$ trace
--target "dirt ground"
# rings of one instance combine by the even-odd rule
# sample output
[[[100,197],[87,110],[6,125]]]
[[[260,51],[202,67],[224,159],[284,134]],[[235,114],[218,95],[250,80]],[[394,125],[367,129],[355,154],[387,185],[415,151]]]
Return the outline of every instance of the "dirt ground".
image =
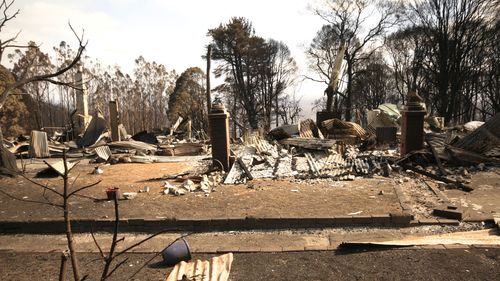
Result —
[[[366,251],[274,253],[235,254],[230,276],[230,280],[468,280],[499,280],[500,274],[500,248],[484,249],[471,248],[442,250],[435,249],[417,250],[410,249],[404,250]],[[33,253],[11,253],[5,252],[0,254],[0,264],[9,266],[0,266],[0,275],[4,281],[14,280],[18,281],[39,280],[57,280],[60,261],[60,253],[37,254]],[[154,254],[127,254],[129,259],[124,266],[118,269],[111,280],[164,280],[170,271],[161,264],[161,257],[157,256],[133,278],[129,279],[144,263],[154,257]],[[98,260],[98,254],[80,253],[82,271],[90,276],[89,280],[96,280],[102,268]],[[194,259],[202,259],[212,257],[205,255],[194,255]],[[70,267],[67,273],[71,277]]]
[[[201,192],[190,193],[183,196],[163,195],[164,180],[148,181],[148,179],[171,175],[191,170],[199,170],[203,164],[198,162],[141,164],[100,165],[104,173],[99,175],[90,174],[96,165],[84,160],[71,171],[70,182],[76,181],[73,189],[102,180],[99,184],[80,193],[87,197],[74,197],[71,203],[73,218],[113,218],[113,203],[105,200],[105,189],[111,187],[119,187],[122,192],[137,192],[148,187],[150,191],[145,193],[139,193],[134,200],[120,200],[121,218],[173,218],[198,219],[231,217],[235,218],[251,216],[260,217],[327,217],[352,214],[360,215],[383,214],[401,211],[401,205],[393,187],[399,186],[409,201],[413,213],[417,219],[431,217],[433,208],[442,203],[438,198],[420,179],[424,179],[432,185],[433,181],[416,174],[402,174],[391,177],[357,178],[353,181],[311,180],[282,179],[278,180],[267,179],[255,180],[250,184],[230,185],[220,185],[209,196]],[[470,185],[476,189],[470,193],[457,190],[448,190],[444,192],[452,202],[468,208],[467,216],[477,219],[489,219],[494,212],[500,213],[500,178],[499,168],[491,168],[487,171],[473,173]],[[0,193],[0,219],[13,221],[62,219],[60,209],[53,206],[18,201]],[[0,189],[17,197],[29,200],[43,201],[44,197],[41,189],[21,177],[0,179]],[[27,164],[27,177],[32,178],[46,165],[39,161]],[[34,180],[61,190],[62,180],[58,178],[42,178]],[[52,193],[44,195],[55,202],[55,197]],[[170,181],[174,186],[182,183]],[[48,159],[55,162],[60,159]]]
[[[416,216],[428,217],[439,200],[425,185],[418,184],[420,176],[409,174],[397,175],[392,178],[357,178],[353,181],[309,180],[282,179],[278,180],[254,180],[251,185],[222,185],[206,197],[203,193],[192,193],[179,197],[162,194],[164,181],[145,181],[151,179],[199,168],[196,163],[126,164],[102,166],[104,173],[100,175],[90,174],[95,165],[81,162],[71,173],[71,182],[77,179],[73,189],[101,180],[101,183],[83,192],[84,197],[76,197],[70,202],[74,218],[113,218],[112,202],[104,200],[107,187],[119,187],[122,192],[136,192],[149,186],[150,192],[140,193],[132,200],[120,200],[121,218],[197,218],[257,216],[266,217],[288,216],[293,217],[317,217],[354,214],[365,215],[401,212],[400,198],[396,195],[395,187],[400,186]],[[472,248],[463,249],[404,249],[380,251],[353,250],[347,251],[316,251],[280,253],[236,253],[231,274],[231,280],[500,280],[500,248]],[[0,280],[57,280],[60,261],[59,250],[44,253],[5,250],[0,252]],[[469,207],[477,215],[491,216],[492,212],[500,212],[500,175],[497,168],[472,174],[471,185],[476,189],[468,193],[456,190],[445,190],[444,194],[453,202]],[[18,201],[0,193],[0,220],[47,220],[62,219],[61,210],[53,206]],[[131,280],[164,280],[170,271],[160,263],[161,258],[152,254],[153,250],[146,250],[142,253],[130,253],[126,255],[129,259],[111,280],[127,280],[147,261],[154,257],[152,261]],[[21,177],[0,179],[0,189],[27,200],[43,200],[44,196],[40,189]],[[331,233],[321,232],[304,237],[304,243],[328,244],[346,238],[365,237],[365,230]],[[82,270],[90,275],[90,280],[96,280],[102,268],[97,253],[80,252]],[[440,232],[452,232],[442,225],[399,230],[387,230],[386,236],[397,237],[405,231],[411,234],[430,231],[428,227]],[[265,236],[272,246],[284,240],[283,235],[273,233],[249,234],[256,241]],[[61,191],[61,178],[37,179],[37,180]],[[27,165],[27,177],[32,178],[45,164],[39,163]],[[211,256],[194,254],[194,258],[208,258]],[[56,199],[53,195],[45,194],[50,201]],[[373,230],[375,236],[383,234]],[[290,242],[296,238],[289,235]],[[21,235],[19,239],[30,237]]]
[[[445,193],[449,199],[457,204],[468,208],[467,218],[483,219],[491,217],[492,213],[496,213],[500,215],[500,169],[494,170],[482,173],[480,177],[472,177],[471,181],[471,185],[475,187],[474,191],[469,193],[458,190],[446,190]]]
[[[74,218],[107,218],[113,216],[112,202],[104,200],[106,187],[119,187],[122,192],[136,192],[149,186],[150,191],[146,193],[139,193],[134,200],[120,200],[120,210],[122,218],[159,218],[178,217],[187,218],[242,217],[250,216],[265,217],[287,216],[292,217],[328,217],[336,215],[347,215],[353,213],[361,215],[384,214],[402,211],[394,189],[395,181],[385,178],[360,178],[352,182],[316,181],[280,180],[265,179],[252,181],[253,188],[243,185],[222,185],[208,196],[200,192],[191,193],[183,196],[163,195],[164,181],[145,181],[149,179],[179,173],[193,168],[194,163],[132,164],[121,164],[101,167],[105,172],[99,176],[89,174],[93,169],[93,165],[82,163],[72,170],[70,182],[80,174],[74,188],[102,180],[100,184],[82,192],[83,195],[97,198],[102,200],[93,200],[76,196],[72,201],[71,206]],[[53,206],[17,201],[0,193],[1,220],[40,220],[61,218],[61,211]],[[44,200],[42,190],[21,177],[10,179],[0,179],[0,188],[13,195],[30,200]],[[61,189],[61,180],[57,178],[37,179],[41,183]],[[32,168],[27,174],[31,179],[39,169]],[[52,194],[46,194],[53,201],[56,197]],[[180,183],[170,182],[175,185]]]

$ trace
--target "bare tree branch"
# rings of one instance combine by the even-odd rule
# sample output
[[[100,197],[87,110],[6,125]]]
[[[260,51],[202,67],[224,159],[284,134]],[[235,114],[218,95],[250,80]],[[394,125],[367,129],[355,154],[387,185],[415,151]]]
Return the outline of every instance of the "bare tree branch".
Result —
[[[0,5],[0,9],[3,9],[3,17],[0,21],[0,32],[3,27],[4,27],[6,23],[16,17],[20,12],[20,10],[19,9],[11,15],[10,16],[7,14],[10,7],[11,7],[15,0],[13,0],[9,3],[6,2],[6,0],[3,0],[1,4]]]
[[[65,66],[63,66],[58,70],[52,73],[45,74],[41,75],[36,75],[32,77],[26,78],[21,79],[10,85],[6,85],[4,90],[0,95],[0,108],[2,108],[9,95],[11,91],[24,85],[32,82],[39,81],[44,81],[52,83],[57,85],[61,85],[70,86],[72,83],[66,83],[52,79],[53,78],[57,77],[71,69],[80,61],[82,54],[85,49],[88,42],[84,42],[84,30],[81,36],[78,36],[70,23],[69,26],[73,33],[78,38],[79,47],[75,56],[71,62]],[[0,55],[2,51],[0,47]]]
[[[126,263],[129,259],[128,257],[126,258],[122,261],[117,264],[109,273],[105,278],[106,279],[110,277],[119,267]]]
[[[79,188],[75,190],[68,194],[68,197],[72,197],[70,196],[74,195],[79,192],[89,188],[95,186],[101,182],[103,180],[100,180],[92,184],[82,187]]]
[[[128,279],[129,280],[133,280],[134,277],[145,267],[149,264],[150,264],[150,262],[161,254],[161,252],[157,252],[159,253],[155,253],[150,259],[143,263],[143,265],[134,272]]]
[[[119,223],[119,207],[118,200],[116,192],[113,197],[114,207],[115,211],[115,215],[114,228],[112,241],[109,253],[105,261],[105,265],[101,276],[101,281],[105,280],[117,269],[120,264],[119,264],[114,268],[112,272],[108,274],[110,266],[112,262],[116,257],[115,255],[114,257],[114,253],[117,243],[117,239]]]
[[[51,188],[46,185],[41,184],[29,178],[23,174],[20,174],[23,178],[36,185],[44,189],[54,193],[60,196],[61,197],[63,197],[63,194],[54,189]]]
[[[0,193],[1,193],[7,196],[12,199],[25,202],[41,204],[58,207],[62,208],[64,206],[56,204],[55,204],[48,202],[39,201],[26,199],[17,197],[8,193],[1,189],[0,188]]]
[[[329,84],[327,82],[323,80],[319,80],[311,77],[307,75],[301,75],[303,79],[302,80],[302,81],[306,80],[310,80],[316,82],[323,83],[327,85]]]
[[[95,237],[93,229],[93,227],[91,224],[91,232],[90,230],[92,238],[96,246],[97,247],[102,258],[104,261],[106,258],[106,257],[103,252],[102,249],[98,243]]]

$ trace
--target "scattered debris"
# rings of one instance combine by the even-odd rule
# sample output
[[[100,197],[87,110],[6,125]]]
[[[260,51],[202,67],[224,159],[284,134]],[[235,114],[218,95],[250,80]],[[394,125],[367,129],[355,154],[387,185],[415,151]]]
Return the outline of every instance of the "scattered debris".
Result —
[[[154,133],[149,133],[146,131],[141,131],[131,137],[133,140],[138,141],[144,142],[150,144],[157,144],[159,143]]]
[[[299,126],[297,125],[283,125],[273,129],[268,133],[268,137],[269,137],[274,140],[280,140],[289,138],[296,137],[299,135]]]
[[[468,126],[470,129],[477,128],[463,138],[459,140],[453,146],[460,149],[475,153],[484,155],[488,157],[500,157],[500,112],[487,122],[481,125],[479,125],[483,122],[478,122],[474,123],[474,126]],[[472,123],[470,122],[463,126],[465,127],[468,124]]]
[[[126,152],[126,153],[132,150],[140,152],[147,154],[153,154],[157,151],[157,147],[153,145],[142,142],[131,140],[127,141],[115,141],[108,143],[108,146],[112,149],[114,149],[122,152]]]
[[[486,122],[478,121],[472,121],[465,123],[463,126],[465,130],[465,131],[470,132],[474,131],[483,125]]]
[[[106,122],[102,115],[98,114],[98,115],[93,116],[90,122],[83,135],[82,139],[78,142],[79,146],[84,147],[88,147],[95,144],[101,138],[107,127]]]
[[[47,134],[46,132],[38,131],[33,130],[31,133],[30,145],[29,156],[32,158],[45,158],[50,157],[49,144],[48,146]]]
[[[43,162],[49,167],[43,170],[42,170],[37,173],[37,177],[51,177],[64,176],[65,169],[63,159],[52,164],[46,161]],[[72,169],[77,165],[79,161],[66,161],[66,165],[68,172]]]
[[[130,200],[134,199],[137,195],[137,193],[135,192],[124,192],[123,195],[124,198],[128,200]]]
[[[457,206],[453,205],[442,205],[435,208],[434,207],[433,214],[436,216],[442,217],[450,219],[453,219],[461,221],[465,217],[465,213],[467,211],[462,207]]]
[[[96,175],[103,174],[103,171],[100,167],[96,166],[92,172],[92,174]]]
[[[296,147],[308,149],[319,150],[331,149],[335,147],[338,141],[327,139],[305,138],[288,138],[280,141],[279,143],[283,145],[293,146]]]
[[[372,110],[367,112],[367,127],[371,130],[376,130],[377,128],[384,127],[399,128],[399,119],[401,118],[401,114],[396,105],[392,104],[381,104],[378,109]]]
[[[339,119],[330,119],[322,122],[322,125],[325,129],[327,133],[327,138],[344,140],[349,142],[353,144],[367,137],[367,133],[359,124],[352,122],[343,121]]]
[[[112,156],[112,153],[109,147],[110,146],[105,145],[103,146],[96,147],[95,149],[94,149],[98,157],[106,162],[110,160]]]
[[[194,182],[188,179],[184,181],[181,187],[182,188],[186,189],[188,192],[192,192],[196,190],[196,186],[195,186]]]
[[[177,121],[174,123],[175,124],[171,127],[170,132],[171,137],[177,129],[181,123],[183,119],[182,117],[178,117]]]
[[[166,156],[191,156],[196,155],[205,154],[208,150],[206,145],[202,143],[188,143],[184,142],[186,143],[179,143],[167,145],[159,145],[160,151],[157,153]]]
[[[439,176],[430,172],[424,170],[413,166],[404,164],[399,164],[404,168],[410,170],[417,173],[445,183],[454,184],[456,187],[468,192],[475,190],[470,186],[465,184],[459,181],[450,179],[446,177]]]
[[[493,216],[494,222],[497,226],[497,228],[500,228],[500,214],[496,213],[494,213]]]
[[[299,123],[299,136],[302,138],[315,138],[324,139],[324,137],[321,131],[313,120],[309,119],[307,119]]]

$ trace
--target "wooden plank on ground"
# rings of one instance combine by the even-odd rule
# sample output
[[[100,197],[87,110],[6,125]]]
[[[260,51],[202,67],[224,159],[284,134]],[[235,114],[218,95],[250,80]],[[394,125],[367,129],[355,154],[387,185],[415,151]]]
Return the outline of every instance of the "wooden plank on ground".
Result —
[[[280,141],[280,144],[285,145],[293,146],[303,148],[317,150],[325,150],[333,148],[337,145],[335,140],[326,139],[308,138],[288,138]]]

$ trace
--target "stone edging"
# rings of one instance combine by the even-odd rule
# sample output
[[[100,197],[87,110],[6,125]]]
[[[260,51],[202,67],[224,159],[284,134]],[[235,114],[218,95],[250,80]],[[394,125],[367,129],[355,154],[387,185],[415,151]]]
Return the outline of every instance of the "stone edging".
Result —
[[[285,216],[277,217],[234,217],[212,218],[199,218],[195,219],[187,218],[147,219],[142,219],[128,218],[120,219],[120,232],[145,232],[174,231],[202,231],[206,232],[215,231],[242,230],[289,229],[320,228],[337,227],[360,226],[386,227],[391,226],[405,227],[410,225],[412,215],[407,213],[393,213],[393,214],[341,216],[310,218],[289,217]],[[63,220],[45,220],[43,221],[0,221],[0,233],[65,233]],[[75,233],[89,232],[92,228],[95,231],[111,232],[113,229],[114,221],[111,219],[100,219],[94,220],[88,219],[72,220],[72,228]]]

